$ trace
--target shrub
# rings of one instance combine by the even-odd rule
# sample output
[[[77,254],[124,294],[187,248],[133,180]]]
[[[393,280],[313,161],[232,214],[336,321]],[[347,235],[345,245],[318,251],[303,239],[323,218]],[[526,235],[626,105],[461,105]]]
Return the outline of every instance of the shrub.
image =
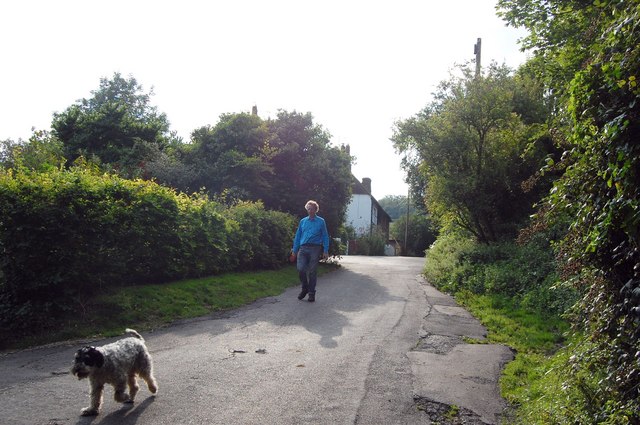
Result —
[[[370,234],[357,237],[355,247],[356,245],[356,252],[351,254],[362,255],[375,256],[379,256],[384,255],[384,251],[385,245],[387,241],[381,231],[372,231]]]
[[[180,193],[178,200],[179,219],[177,233],[179,241],[180,250],[174,258],[174,265],[177,269],[176,277],[201,277],[233,269],[235,264],[230,255],[230,247],[233,235],[241,231],[237,223],[225,217],[216,203],[212,202],[203,194],[196,194],[190,197]]]
[[[446,291],[454,293],[462,289],[467,286],[467,278],[472,274],[470,265],[464,262],[464,258],[466,254],[471,252],[475,244],[472,240],[458,236],[454,234],[445,234],[440,236],[432,246],[426,252],[426,259],[424,271],[425,275],[431,284]]]
[[[127,180],[111,175],[99,175],[85,167],[41,173],[27,170],[0,170],[0,325],[4,331],[29,333],[29,328],[55,326],[57,320],[71,313],[83,313],[88,299],[114,286],[141,283],[162,283],[176,278],[197,277],[228,271],[277,267],[285,263],[295,228],[294,217],[287,214],[265,210],[262,204],[245,203],[226,209],[201,195],[188,196],[149,181]]]
[[[241,202],[229,208],[227,212],[229,217],[238,223],[239,231],[232,233],[230,244],[231,260],[235,268],[243,270],[250,270],[279,267],[285,262],[291,249],[293,237],[297,224],[293,216],[282,212],[265,210],[262,203]]]
[[[521,306],[532,310],[555,315],[565,312],[577,302],[577,294],[574,289],[558,284],[559,279],[555,267],[554,251],[547,240],[542,237],[537,237],[522,245],[511,242],[505,242],[488,245],[476,243],[469,239],[453,235],[446,235],[439,238],[427,253],[427,260],[425,266],[425,275],[430,282],[441,289],[454,293],[465,289],[476,294],[499,294],[512,298]]]

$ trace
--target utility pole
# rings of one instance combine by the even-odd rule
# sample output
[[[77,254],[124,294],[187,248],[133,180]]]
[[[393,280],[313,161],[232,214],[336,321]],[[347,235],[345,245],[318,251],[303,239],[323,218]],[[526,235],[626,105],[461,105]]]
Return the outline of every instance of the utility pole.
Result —
[[[404,247],[404,255],[408,257],[408,231],[409,219],[410,199],[410,188],[408,189],[407,200],[407,208],[406,217],[405,228]]]
[[[476,59],[475,58],[476,66],[476,71],[475,75],[476,77],[480,76],[481,68],[481,38],[477,38],[477,42],[474,46],[474,52]]]

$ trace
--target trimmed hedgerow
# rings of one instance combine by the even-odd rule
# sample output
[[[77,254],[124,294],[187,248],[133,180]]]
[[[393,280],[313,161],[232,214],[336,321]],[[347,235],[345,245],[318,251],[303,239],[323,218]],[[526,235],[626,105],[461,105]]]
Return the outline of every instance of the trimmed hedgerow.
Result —
[[[198,277],[227,271],[277,267],[284,264],[295,226],[295,220],[291,215],[265,210],[262,204],[248,203],[226,208],[200,195],[189,196],[148,181],[123,179],[113,175],[99,175],[87,169],[76,168],[41,173],[18,170],[0,170],[0,325],[5,332],[27,332],[35,327],[54,326],[57,319],[82,311],[90,298],[112,287],[142,283],[163,283],[177,278]]]

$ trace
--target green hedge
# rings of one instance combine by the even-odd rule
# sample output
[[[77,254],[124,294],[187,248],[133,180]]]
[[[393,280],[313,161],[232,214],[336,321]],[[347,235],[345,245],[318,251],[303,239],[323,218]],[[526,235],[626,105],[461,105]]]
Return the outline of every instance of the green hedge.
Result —
[[[5,332],[27,332],[35,326],[45,326],[68,314],[80,313],[92,296],[113,286],[141,283],[161,283],[180,278],[205,276],[225,271],[279,267],[285,263],[295,228],[295,218],[286,214],[265,210],[261,203],[244,203],[229,209],[198,195],[188,196],[149,181],[127,180],[111,175],[99,175],[87,169],[75,168],[44,173],[8,170],[0,170],[0,324]]]
[[[456,293],[460,291],[470,291],[476,294],[498,294],[508,297],[524,308],[545,314],[559,315],[568,311],[576,303],[578,295],[574,289],[559,284],[559,278],[556,271],[555,254],[548,240],[543,237],[534,238],[527,243],[520,245],[514,242],[503,242],[490,245],[479,244],[470,239],[453,235],[441,235],[426,254],[425,275],[431,284],[450,293]]]
[[[238,223],[241,231],[232,233],[230,241],[233,265],[237,269],[244,270],[273,269],[286,262],[293,243],[293,235],[296,229],[297,224],[295,216],[281,212],[265,210],[261,203],[244,202],[228,209],[228,216]]]

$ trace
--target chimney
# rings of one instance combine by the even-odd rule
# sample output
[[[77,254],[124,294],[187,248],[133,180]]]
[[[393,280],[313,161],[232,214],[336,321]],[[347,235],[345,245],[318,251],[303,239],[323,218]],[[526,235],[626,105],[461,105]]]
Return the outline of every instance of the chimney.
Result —
[[[371,178],[366,178],[366,177],[362,179],[362,184],[370,195],[371,193]]]
[[[252,115],[256,115],[256,116],[258,115],[257,106],[258,105],[254,105],[252,108]]]
[[[349,169],[351,170],[352,163],[350,152],[350,144],[344,145],[345,144],[341,145],[341,151],[346,153],[349,158]]]

